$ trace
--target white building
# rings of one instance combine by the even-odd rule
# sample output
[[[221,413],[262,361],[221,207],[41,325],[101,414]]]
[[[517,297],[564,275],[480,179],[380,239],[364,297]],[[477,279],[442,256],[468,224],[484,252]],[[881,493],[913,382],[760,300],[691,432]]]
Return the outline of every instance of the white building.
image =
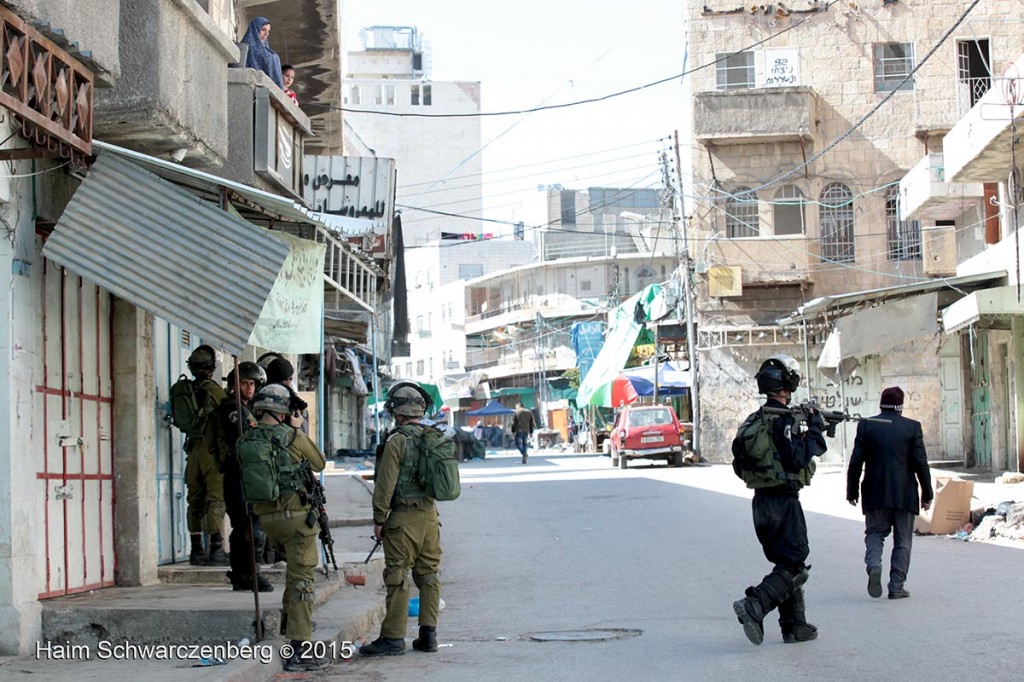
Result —
[[[396,200],[403,213],[403,224],[406,246],[418,246],[440,238],[443,233],[481,233],[480,222],[463,217],[480,218],[482,210],[482,190],[481,125],[479,116],[451,117],[452,114],[471,114],[480,112],[480,83],[476,81],[431,81],[429,51],[416,27],[376,26],[363,29],[363,51],[349,51],[343,90],[346,122],[374,149],[377,156],[395,158],[400,169]]]

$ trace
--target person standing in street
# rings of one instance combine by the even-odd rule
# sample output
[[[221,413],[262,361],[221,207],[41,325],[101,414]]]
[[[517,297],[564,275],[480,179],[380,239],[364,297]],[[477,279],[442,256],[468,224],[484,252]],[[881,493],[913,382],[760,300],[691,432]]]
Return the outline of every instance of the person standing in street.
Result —
[[[763,620],[777,607],[784,643],[796,643],[817,638],[817,628],[806,621],[803,585],[807,582],[809,566],[805,562],[809,555],[806,522],[799,499],[799,490],[810,482],[815,470],[814,457],[824,454],[827,448],[823,435],[824,423],[820,413],[812,411],[803,430],[787,407],[800,384],[799,365],[791,356],[779,355],[764,361],[755,376],[759,393],[767,394],[764,406],[746,418],[732,443],[734,472],[754,491],[752,510],[755,532],[766,558],[774,567],[757,586],[747,587],[744,598],[733,602],[733,610],[747,637],[753,644],[761,645],[764,634]]]
[[[374,537],[383,543],[385,559],[386,613],[378,639],[360,648],[360,653],[367,656],[402,655],[406,650],[405,637],[408,625],[409,589],[409,569],[420,596],[419,635],[412,643],[413,649],[424,652],[438,651],[436,631],[440,607],[441,584],[439,574],[441,560],[440,527],[435,500],[428,495],[417,474],[418,458],[408,442],[432,426],[419,423],[433,402],[428,394],[415,382],[401,381],[390,387],[385,407],[394,417],[396,426],[378,447],[374,480],[373,507]]]
[[[317,655],[311,644],[315,578],[314,571],[319,561],[317,542],[318,526],[309,501],[309,472],[319,473],[325,468],[326,460],[319,447],[299,430],[301,418],[294,415],[289,404],[291,397],[287,389],[279,384],[268,384],[255,393],[251,409],[258,422],[242,434],[236,444],[244,496],[252,505],[268,538],[284,550],[286,558],[286,584],[282,600],[282,632],[290,641],[290,655],[284,663],[284,670],[290,672],[320,670],[330,663]]]
[[[882,597],[881,565],[885,538],[892,532],[893,537],[888,588],[888,599],[908,598],[911,594],[904,588],[910,563],[914,521],[921,508],[928,510],[934,497],[920,422],[903,417],[904,392],[898,386],[884,389],[881,395],[879,418],[889,423],[859,422],[847,476],[847,500],[855,507],[860,500],[865,519],[865,561],[868,578],[867,591],[872,598]]]
[[[235,371],[228,373],[228,393],[215,414],[216,427],[214,440],[207,445],[215,455],[223,473],[223,487],[227,514],[231,521],[231,532],[229,538],[231,550],[229,555],[230,567],[227,575],[235,591],[247,591],[252,589],[253,571],[250,543],[255,545],[257,587],[260,592],[272,592],[274,587],[258,572],[263,543],[258,540],[262,534],[258,517],[252,512],[243,495],[241,472],[235,450],[236,443],[242,432],[256,425],[256,420],[249,408],[256,392],[264,385],[266,376],[264,370],[256,362],[247,361],[238,364],[239,388],[234,385]],[[241,414],[237,407],[241,402]]]
[[[512,429],[514,434],[515,444],[522,456],[521,463],[527,464],[529,439],[535,428],[535,421],[532,412],[526,409],[521,403],[517,403],[512,422]]]
[[[189,356],[187,365],[194,378],[193,391],[197,425],[195,432],[187,434],[185,445],[186,456],[185,479],[187,490],[187,525],[191,540],[190,565],[228,566],[229,558],[223,549],[222,527],[226,510],[223,487],[223,475],[208,445],[214,438],[216,419],[211,417],[226,396],[226,392],[212,377],[218,365],[215,350],[206,344],[197,347]],[[208,534],[209,542],[208,554],[204,551],[202,537],[204,530]]]

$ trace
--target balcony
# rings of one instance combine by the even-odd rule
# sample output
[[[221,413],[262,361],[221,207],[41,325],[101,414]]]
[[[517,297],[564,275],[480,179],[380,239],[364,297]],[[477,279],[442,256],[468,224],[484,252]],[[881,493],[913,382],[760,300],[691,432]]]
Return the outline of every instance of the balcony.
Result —
[[[927,155],[904,176],[899,185],[900,195],[900,219],[905,221],[914,220],[952,220],[962,215],[965,211],[981,202],[984,197],[984,184],[977,183],[946,182],[943,153],[932,153]]]
[[[228,152],[227,65],[238,61],[239,51],[230,37],[221,30],[199,3],[176,0],[152,0],[147,2],[122,3],[120,14],[120,57],[121,75],[114,88],[97,90],[95,94],[94,136],[106,142],[162,158],[177,150],[184,150],[184,164],[202,169],[217,168],[225,162]]]
[[[251,69],[235,68],[228,70],[228,122],[229,156],[223,169],[219,174],[231,180],[276,193],[285,193],[297,199],[301,197],[304,174],[304,147],[312,132],[309,119],[263,72]]]
[[[742,286],[753,286],[800,284],[810,282],[812,256],[810,243],[802,237],[792,239],[774,238],[719,239],[713,242],[709,249],[714,255],[714,263],[729,266],[740,266],[742,273]],[[700,273],[702,263],[697,265]],[[761,263],[767,264],[764,268]]]
[[[814,141],[817,124],[817,98],[812,88],[804,86],[733,91],[713,91],[697,93],[694,98],[694,136],[700,143],[722,145],[756,144],[760,143]]]
[[[1024,123],[1024,78],[1019,77],[1013,78],[994,78],[992,86],[943,139],[947,180],[959,182],[1006,182],[1012,158],[1012,119],[1016,119],[1018,132]],[[1008,68],[1008,72],[1024,73],[1024,53]],[[1022,151],[1018,145],[1018,162]]]

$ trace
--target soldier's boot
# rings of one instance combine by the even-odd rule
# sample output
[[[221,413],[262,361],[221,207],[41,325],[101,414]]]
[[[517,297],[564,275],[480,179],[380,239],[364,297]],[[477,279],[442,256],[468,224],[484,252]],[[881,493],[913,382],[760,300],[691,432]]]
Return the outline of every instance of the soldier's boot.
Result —
[[[310,642],[297,640],[291,640],[290,644],[293,654],[284,662],[284,670],[288,672],[298,672],[322,670],[330,666],[332,662],[328,660],[314,656],[311,652]]]
[[[743,627],[744,633],[750,642],[756,645],[762,644],[764,631],[763,626],[763,620],[767,612],[758,597],[755,588],[749,587],[745,590],[746,597],[733,603],[734,612],[739,622]]]
[[[806,621],[804,593],[802,587],[797,587],[790,598],[779,604],[779,622],[783,637],[784,643],[796,643],[814,640],[817,636],[817,628]]]
[[[207,565],[216,566],[226,566],[230,565],[228,554],[223,551],[223,539],[221,533],[213,533],[210,537],[210,549],[207,561]]]
[[[251,591],[252,587],[252,583],[250,575],[228,571],[227,576],[232,585],[233,591]],[[272,592],[275,588],[261,575],[257,573],[257,588],[259,592]]]
[[[406,651],[405,639],[396,638],[385,638],[382,634],[379,638],[368,644],[361,646],[359,650],[361,655],[368,656],[381,656],[404,655]]]
[[[202,533],[191,533],[190,538],[191,546],[189,560],[189,564],[195,566],[207,565],[207,556],[203,546],[202,537]]]
[[[413,649],[424,652],[437,652],[438,648],[436,636],[436,627],[432,626],[419,626],[419,637],[415,639],[412,644]]]

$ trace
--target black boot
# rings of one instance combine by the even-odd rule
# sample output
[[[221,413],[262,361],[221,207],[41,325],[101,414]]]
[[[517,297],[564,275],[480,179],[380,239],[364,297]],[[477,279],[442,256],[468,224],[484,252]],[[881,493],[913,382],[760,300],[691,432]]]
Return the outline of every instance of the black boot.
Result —
[[[309,642],[296,640],[291,640],[290,644],[293,654],[284,662],[284,670],[288,672],[296,672],[321,670],[329,667],[331,662],[324,659],[318,658],[312,655],[312,649]]]
[[[404,655],[406,648],[404,639],[394,638],[386,638],[382,635],[376,640],[368,644],[362,646],[359,650],[362,655],[369,656],[381,656]]]
[[[733,603],[734,612],[739,622],[743,627],[744,633],[750,642],[756,645],[762,644],[764,631],[763,620],[767,612],[753,587],[748,587],[746,591],[746,597]]]
[[[415,639],[412,644],[413,649],[425,652],[436,652],[438,648],[436,636],[436,628],[433,626],[419,626],[419,637]]]
[[[228,554],[223,551],[223,541],[221,533],[213,533],[210,537],[210,550],[206,565],[217,566],[226,566],[230,565]]]
[[[202,566],[207,564],[207,557],[203,546],[201,533],[192,533],[190,536],[191,546],[189,560],[189,564],[195,566]]]
[[[817,628],[813,625],[806,622],[804,592],[799,586],[789,599],[779,604],[779,622],[783,637],[784,643],[796,643],[814,640],[817,636]]]
[[[251,591],[252,587],[251,576],[239,573],[228,571],[227,576],[231,582],[234,591]],[[257,587],[259,592],[272,592],[275,588],[261,575],[257,574]]]

